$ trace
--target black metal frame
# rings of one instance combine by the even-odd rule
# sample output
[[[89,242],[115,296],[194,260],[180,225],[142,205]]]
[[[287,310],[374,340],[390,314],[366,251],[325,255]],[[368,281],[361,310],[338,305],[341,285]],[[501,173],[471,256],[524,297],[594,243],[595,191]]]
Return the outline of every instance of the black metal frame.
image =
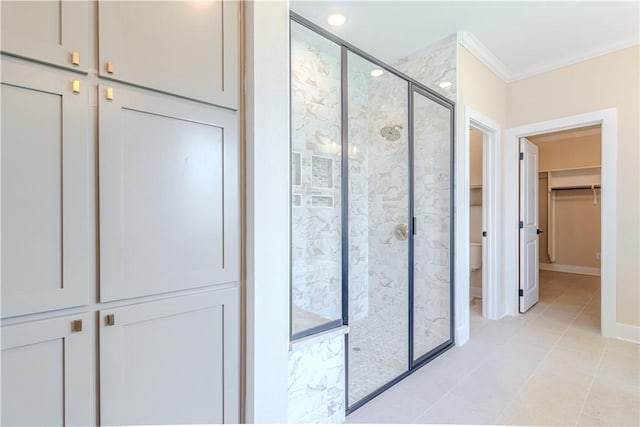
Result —
[[[348,299],[349,294],[348,259],[348,115],[348,57],[349,51],[407,82],[408,98],[408,124],[409,210],[408,214],[409,226],[408,258],[409,263],[408,288],[408,314],[409,318],[408,337],[408,369],[403,373],[375,391],[349,406],[348,401],[348,389],[349,335],[345,335],[345,399],[348,414],[352,412],[391,387],[454,345],[454,253],[454,170],[455,112],[455,103],[410,77],[338,37],[294,12],[290,12],[290,22],[294,22],[335,43],[341,50],[341,162],[342,208],[341,206],[342,235],[342,319],[319,326],[291,336],[292,340],[349,324]],[[414,237],[415,230],[414,211],[414,98],[415,92],[450,110],[450,165],[451,177],[450,200],[450,322],[450,338],[437,347],[417,358],[413,357],[414,347],[413,339],[414,327]],[[290,324],[292,319],[290,312]]]

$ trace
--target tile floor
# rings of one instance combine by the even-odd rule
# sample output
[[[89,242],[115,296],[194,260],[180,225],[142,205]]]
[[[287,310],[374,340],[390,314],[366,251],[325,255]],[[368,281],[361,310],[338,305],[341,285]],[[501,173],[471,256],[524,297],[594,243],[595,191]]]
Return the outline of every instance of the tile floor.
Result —
[[[479,301],[471,307],[471,340],[462,347],[455,347],[347,417],[347,423],[488,424],[511,425],[586,426],[640,426],[640,345],[600,336],[600,290],[598,277],[540,271],[540,302],[524,315],[493,321],[481,318]]]

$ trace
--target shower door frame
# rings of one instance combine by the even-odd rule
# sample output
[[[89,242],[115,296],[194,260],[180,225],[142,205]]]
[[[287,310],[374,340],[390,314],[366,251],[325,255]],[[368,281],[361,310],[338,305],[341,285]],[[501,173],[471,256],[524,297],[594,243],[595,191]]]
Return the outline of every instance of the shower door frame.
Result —
[[[408,359],[407,370],[371,393],[349,406],[349,334],[345,335],[345,399],[346,413],[349,414],[379,395],[454,345],[455,304],[454,289],[454,248],[454,212],[455,202],[454,195],[455,173],[455,103],[419,82],[331,33],[294,12],[290,10],[290,20],[339,45],[341,52],[341,187],[342,210],[341,214],[342,272],[342,326],[349,324],[349,284],[348,271],[349,267],[348,190],[348,127],[349,123],[348,106],[348,53],[350,52],[364,59],[407,82],[408,133],[409,201],[408,209],[409,231],[408,254]],[[414,204],[414,96],[415,92],[448,109],[450,113],[450,233],[449,247],[450,319],[449,339],[426,353],[416,358],[413,357],[414,343],[414,235],[415,227]],[[339,326],[332,323],[304,332],[304,337],[331,327]]]

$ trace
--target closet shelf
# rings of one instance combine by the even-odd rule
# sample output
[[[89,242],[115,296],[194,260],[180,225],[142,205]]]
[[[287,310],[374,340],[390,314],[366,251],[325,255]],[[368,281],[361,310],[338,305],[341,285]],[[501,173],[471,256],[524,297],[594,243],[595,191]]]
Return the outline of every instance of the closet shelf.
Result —
[[[590,167],[566,169],[550,170],[546,171],[548,182],[548,190],[552,190],[571,189],[590,188],[600,187],[601,183],[601,169],[598,165],[597,167]]]

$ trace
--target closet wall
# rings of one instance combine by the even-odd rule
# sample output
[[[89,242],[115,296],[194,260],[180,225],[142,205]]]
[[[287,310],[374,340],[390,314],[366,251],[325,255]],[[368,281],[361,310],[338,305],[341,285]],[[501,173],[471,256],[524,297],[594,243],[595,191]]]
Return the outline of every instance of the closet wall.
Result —
[[[92,425],[239,423],[239,251],[238,64],[239,12],[237,2],[157,2],[65,1],[59,2],[2,2],[1,278],[2,282],[2,425]]]
[[[548,180],[545,171],[600,166],[601,162],[600,135],[600,125],[590,127],[530,137],[531,141],[538,145],[540,178],[539,185],[539,215],[540,229],[545,231],[540,237],[540,264],[542,269],[553,268],[573,267],[596,275],[600,267],[600,252],[601,206],[600,189],[596,189],[595,205],[593,191],[589,189],[565,190],[555,192],[556,202],[555,220],[556,218],[556,262],[551,262],[548,252],[549,227],[547,214],[549,206],[548,201]]]

